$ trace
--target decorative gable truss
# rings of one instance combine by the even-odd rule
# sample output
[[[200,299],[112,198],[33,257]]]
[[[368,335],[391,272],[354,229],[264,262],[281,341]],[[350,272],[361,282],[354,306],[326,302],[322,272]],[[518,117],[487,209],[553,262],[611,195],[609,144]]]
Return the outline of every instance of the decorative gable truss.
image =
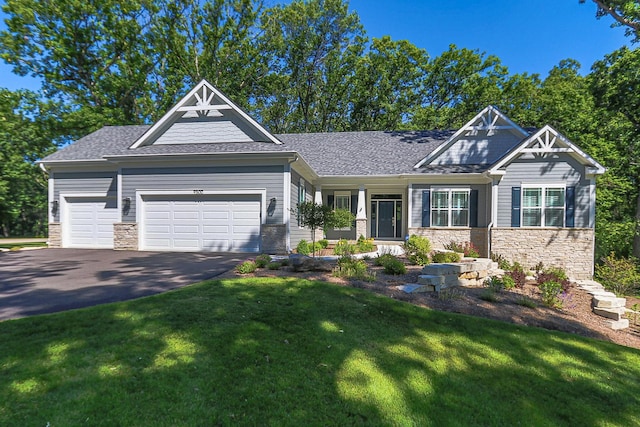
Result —
[[[270,142],[276,144],[282,143],[251,117],[205,80],[203,80],[197,85],[133,144],[129,149],[134,149],[148,145],[183,144],[242,142]]]
[[[542,160],[563,153],[570,155],[586,167],[586,174],[593,176],[603,174],[606,170],[603,166],[550,126],[546,125],[525,140],[490,168],[489,174],[494,175],[501,175],[505,166],[520,156],[525,155],[530,155]]]
[[[528,133],[493,106],[488,106],[463,126],[452,136],[430,154],[415,165],[414,170],[426,165],[465,164],[491,164],[506,153],[528,135]]]

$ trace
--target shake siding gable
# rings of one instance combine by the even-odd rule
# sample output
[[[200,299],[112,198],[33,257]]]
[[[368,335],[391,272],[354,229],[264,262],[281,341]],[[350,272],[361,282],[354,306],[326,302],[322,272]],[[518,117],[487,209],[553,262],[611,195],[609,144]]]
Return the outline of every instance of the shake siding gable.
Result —
[[[266,224],[283,224],[283,184],[282,177],[284,166],[275,166],[205,167],[147,168],[122,168],[122,197],[131,197],[131,207],[127,216],[123,215],[123,222],[136,222],[136,190],[163,191],[188,191],[196,189],[207,191],[226,191],[252,189],[266,189],[266,198],[267,202],[274,197],[280,202],[276,204],[276,208],[272,215],[267,215]]]

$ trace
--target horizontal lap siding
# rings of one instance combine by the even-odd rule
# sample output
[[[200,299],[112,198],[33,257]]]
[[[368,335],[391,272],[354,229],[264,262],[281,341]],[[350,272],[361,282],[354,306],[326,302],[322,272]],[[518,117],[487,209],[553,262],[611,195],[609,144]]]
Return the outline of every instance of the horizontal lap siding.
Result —
[[[590,183],[588,179],[584,179],[582,173],[584,167],[571,157],[563,154],[552,160],[544,161],[532,159],[518,159],[507,166],[505,175],[499,183],[498,196],[498,227],[511,227],[511,197],[512,187],[520,187],[524,184],[526,185],[563,184],[576,187],[575,202],[575,228],[589,228],[589,214],[590,200],[589,187]]]
[[[276,198],[276,208],[272,215],[267,215],[266,224],[282,224],[283,218],[283,166],[259,166],[253,167],[242,166],[238,167],[202,167],[180,168],[126,168],[122,170],[122,197],[131,197],[131,207],[127,215],[123,215],[123,222],[136,222],[136,190],[165,191],[191,191],[195,189],[207,191],[227,191],[251,189],[266,189],[266,204],[272,198]]]
[[[101,172],[59,172],[53,173],[54,185],[54,200],[60,200],[60,194],[80,194],[87,193],[104,194],[110,197],[117,197],[117,172],[113,171],[105,171]],[[60,220],[59,215],[57,211],[53,222],[57,222]]]
[[[291,204],[290,227],[290,240],[292,249],[296,247],[299,241],[303,239],[311,242],[311,231],[307,228],[302,228],[298,226],[297,214],[298,194],[299,183],[301,176],[293,170],[291,172],[291,191],[290,196]],[[305,200],[308,202],[312,202],[314,197],[312,185],[305,180],[305,186],[307,191]],[[320,240],[322,232],[318,230],[316,238]]]

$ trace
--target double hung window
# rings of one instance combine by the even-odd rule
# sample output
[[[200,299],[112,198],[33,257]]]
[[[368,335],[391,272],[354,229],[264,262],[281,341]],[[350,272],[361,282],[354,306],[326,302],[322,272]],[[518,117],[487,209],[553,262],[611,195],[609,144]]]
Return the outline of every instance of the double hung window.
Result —
[[[431,196],[431,226],[438,227],[469,227],[470,199],[470,189],[433,189]]]
[[[552,186],[546,187],[522,187],[522,227],[564,227],[565,217],[565,188]]]

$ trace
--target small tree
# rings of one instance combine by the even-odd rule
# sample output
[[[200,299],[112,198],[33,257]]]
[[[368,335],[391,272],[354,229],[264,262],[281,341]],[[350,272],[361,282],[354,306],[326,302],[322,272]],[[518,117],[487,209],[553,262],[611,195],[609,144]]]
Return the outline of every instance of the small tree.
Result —
[[[330,218],[326,226],[337,229],[345,229],[350,227],[355,219],[355,217],[349,210],[340,208],[342,209],[336,209],[331,212]],[[339,234],[342,235],[342,233]]]
[[[326,226],[332,226],[333,210],[328,206],[311,202],[305,202],[297,204],[298,213],[300,221],[300,225],[310,228],[312,233],[312,253],[315,258],[316,240],[316,229],[322,229]]]

